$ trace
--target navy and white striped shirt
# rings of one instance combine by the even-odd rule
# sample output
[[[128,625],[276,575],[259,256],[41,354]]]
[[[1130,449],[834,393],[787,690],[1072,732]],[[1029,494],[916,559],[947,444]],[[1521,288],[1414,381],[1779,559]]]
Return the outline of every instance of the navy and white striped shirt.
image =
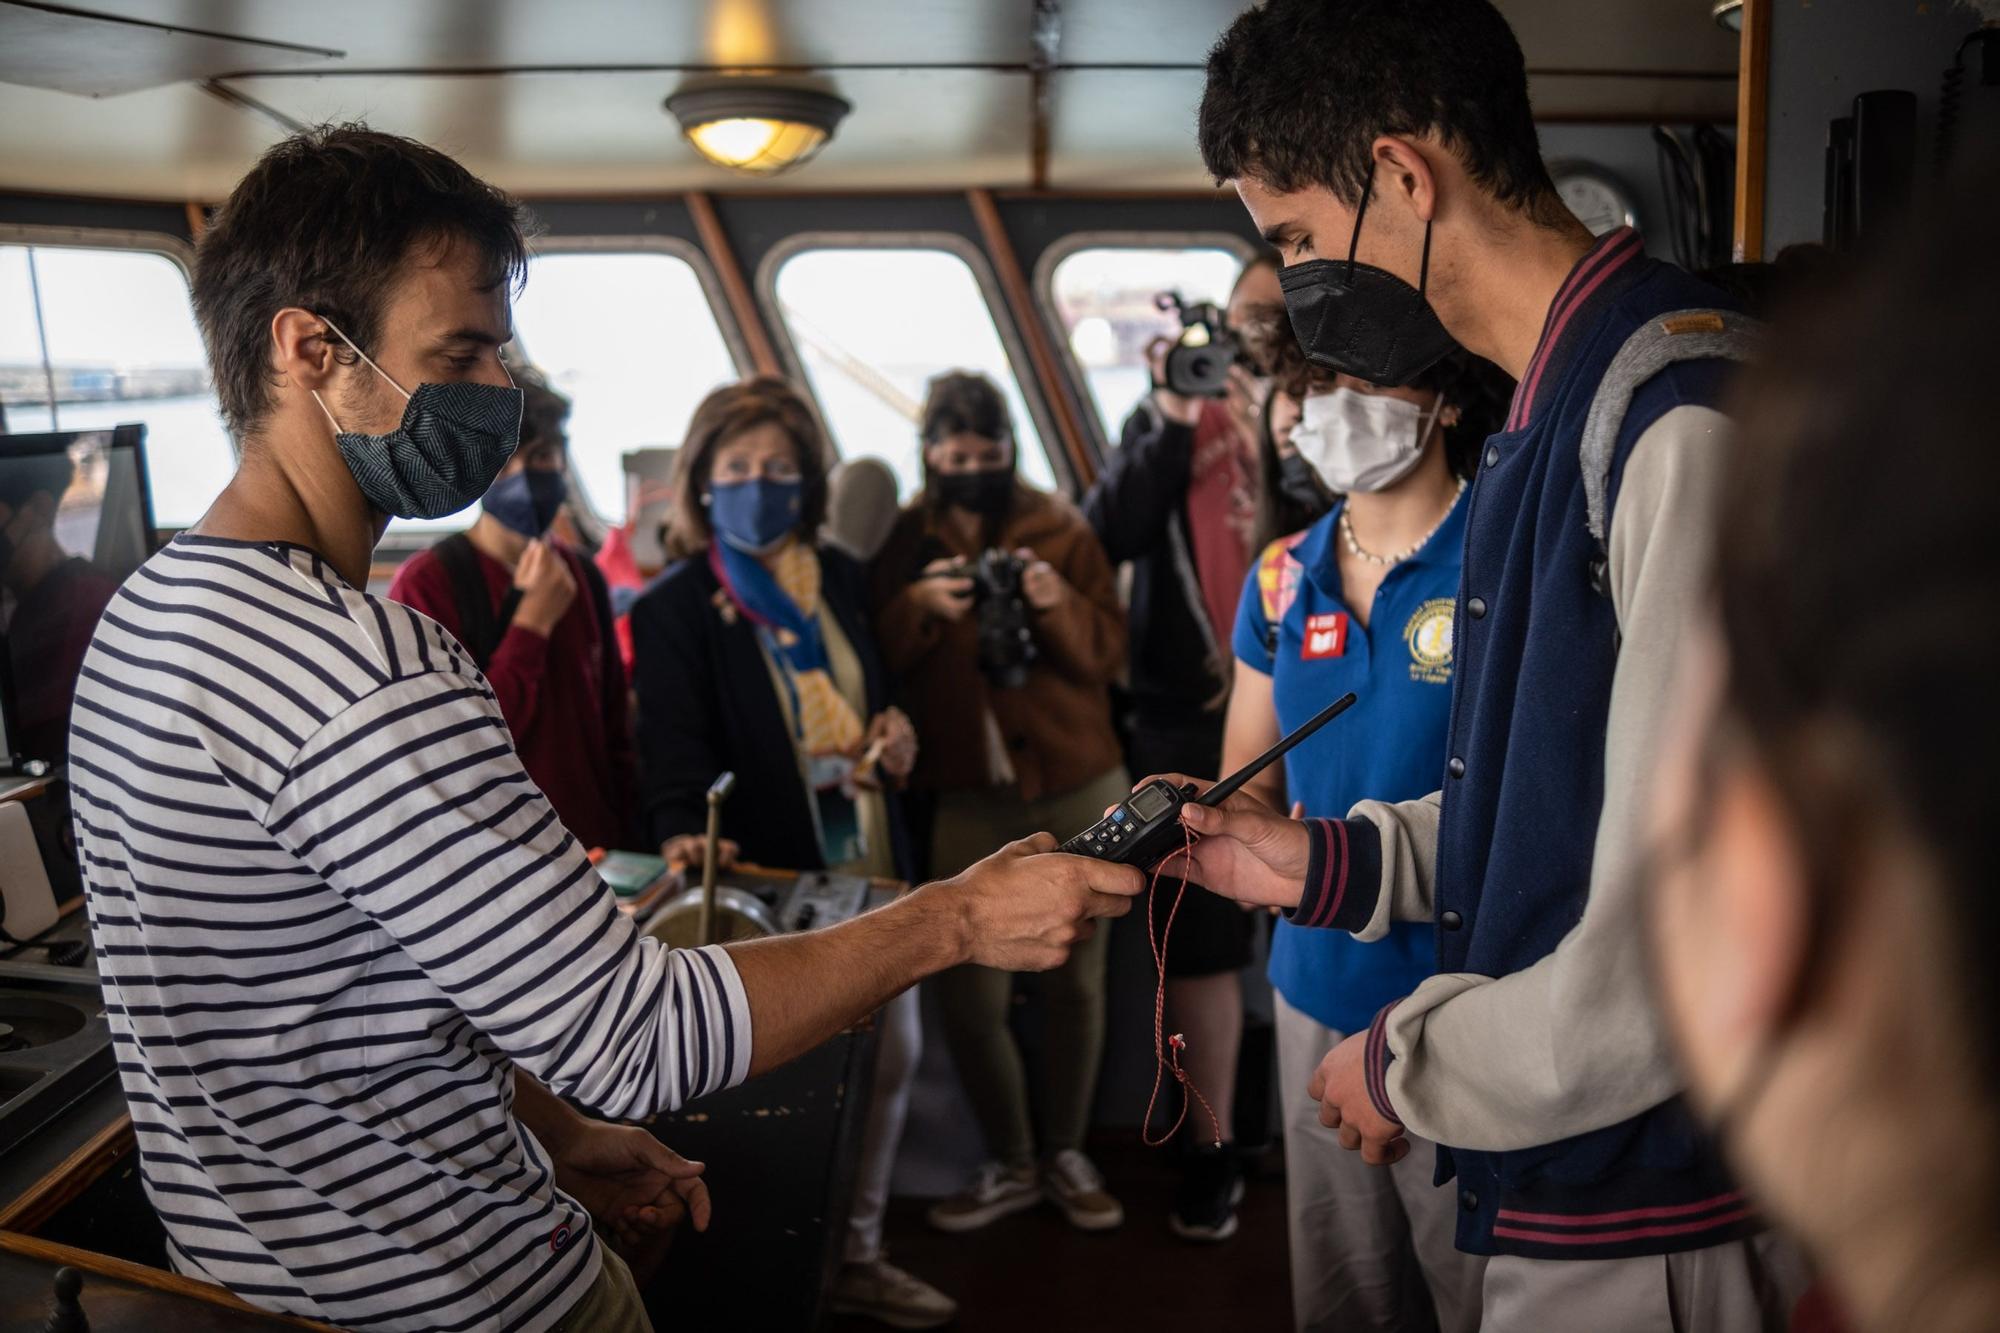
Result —
[[[547,1153],[511,1115],[513,1065],[607,1116],[642,1116],[742,1080],[750,1063],[750,1017],[737,971],[722,950],[670,951],[638,935],[519,763],[491,691],[452,637],[419,613],[356,591],[310,550],[183,535],[147,562],[109,604],[82,669],[71,731],[75,821],[119,1071],[136,1126],[145,1183],[180,1271],[220,1283],[263,1307],[363,1329],[548,1329],[583,1295],[601,1267],[584,1209],[555,1189]]]

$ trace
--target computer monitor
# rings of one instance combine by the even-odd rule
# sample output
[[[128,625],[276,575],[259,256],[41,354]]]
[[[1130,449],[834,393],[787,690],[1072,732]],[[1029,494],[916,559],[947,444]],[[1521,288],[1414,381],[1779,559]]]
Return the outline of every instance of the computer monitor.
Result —
[[[0,688],[0,764],[24,759],[58,762],[66,755],[70,703],[81,663],[100,614],[120,584],[152,554],[155,545],[144,454],[144,426],[133,424],[98,430],[0,435],[0,626],[11,676],[11,709]]]

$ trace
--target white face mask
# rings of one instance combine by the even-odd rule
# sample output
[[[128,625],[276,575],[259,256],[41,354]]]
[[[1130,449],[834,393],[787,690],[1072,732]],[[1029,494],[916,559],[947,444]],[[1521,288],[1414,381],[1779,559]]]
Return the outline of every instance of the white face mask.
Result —
[[[1385,394],[1366,394],[1341,386],[1330,393],[1309,395],[1302,402],[1301,417],[1292,434],[1293,447],[1308,460],[1329,489],[1339,494],[1388,490],[1414,470],[1443,407],[1441,396],[1428,412],[1405,399]]]

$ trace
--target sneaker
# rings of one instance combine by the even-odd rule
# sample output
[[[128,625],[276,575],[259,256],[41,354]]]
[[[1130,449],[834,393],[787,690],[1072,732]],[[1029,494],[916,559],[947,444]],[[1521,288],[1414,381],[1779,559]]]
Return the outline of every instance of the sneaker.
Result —
[[[831,1307],[838,1314],[858,1315],[898,1329],[920,1330],[938,1328],[952,1321],[958,1312],[956,1302],[919,1278],[887,1262],[886,1257],[867,1263],[845,1263],[832,1292]]]
[[[1188,1151],[1184,1159],[1181,1181],[1168,1219],[1174,1234],[1187,1241],[1213,1243],[1228,1240],[1239,1229],[1236,1208],[1244,1196],[1245,1188],[1234,1146],[1206,1144]]]
[[[1119,1227],[1125,1219],[1121,1205],[1106,1192],[1102,1176],[1082,1152],[1071,1149],[1057,1153],[1045,1166],[1042,1173],[1043,1195],[1061,1210],[1073,1226],[1084,1231],[1102,1231]]]
[[[980,1168],[973,1180],[963,1191],[934,1205],[927,1214],[930,1225],[939,1230],[955,1234],[977,1230],[1005,1217],[1032,1207],[1043,1197],[1031,1167],[1010,1167],[1000,1162],[989,1162]]]

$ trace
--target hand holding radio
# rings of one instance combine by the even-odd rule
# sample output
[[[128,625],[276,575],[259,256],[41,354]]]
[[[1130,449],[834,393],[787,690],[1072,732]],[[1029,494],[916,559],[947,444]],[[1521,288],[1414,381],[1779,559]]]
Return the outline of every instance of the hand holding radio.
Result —
[[[1131,797],[1061,847],[1063,851],[1147,869],[1159,866],[1161,874],[1204,885],[1220,896],[1256,906],[1294,907],[1300,902],[1311,853],[1305,825],[1276,812],[1242,791],[1243,785],[1357,701],[1350,691],[1232,775],[1215,784],[1177,774],[1150,777],[1136,786]],[[1188,834],[1196,835],[1189,860]]]
[[[1274,810],[1249,794],[1237,791],[1216,808],[1190,801],[1182,810],[1182,820],[1196,836],[1191,866],[1183,849],[1175,846],[1163,866],[1163,875],[1186,878],[1220,896],[1254,907],[1297,907],[1308,867],[1309,843],[1303,823]],[[1166,782],[1193,785],[1200,795],[1212,785],[1180,775],[1167,775]]]
[[[1131,909],[1131,899],[1145,888],[1145,877],[1134,867],[1081,857],[1045,855],[1057,850],[1055,839],[1046,833],[1011,843],[938,887],[952,891],[961,906],[968,961],[1002,971],[1043,971],[1062,965],[1073,946],[1091,937],[1097,919],[1121,916]]]

